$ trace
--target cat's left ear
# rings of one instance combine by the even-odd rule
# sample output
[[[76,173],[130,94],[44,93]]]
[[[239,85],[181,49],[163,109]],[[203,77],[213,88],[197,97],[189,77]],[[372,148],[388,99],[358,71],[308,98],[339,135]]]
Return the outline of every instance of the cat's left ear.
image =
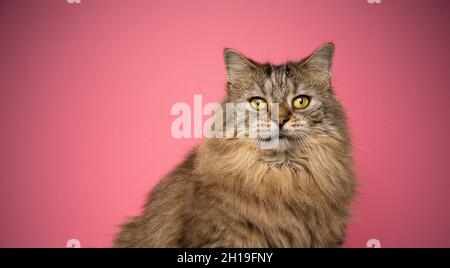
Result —
[[[302,68],[314,79],[322,81],[326,81],[331,82],[331,69],[335,47],[333,43],[327,43],[322,46],[318,49],[312,54],[300,63]]]

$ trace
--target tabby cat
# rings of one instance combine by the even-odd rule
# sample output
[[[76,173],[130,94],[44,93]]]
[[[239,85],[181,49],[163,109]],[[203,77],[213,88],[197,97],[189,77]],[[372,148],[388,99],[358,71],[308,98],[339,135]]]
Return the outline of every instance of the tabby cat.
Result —
[[[224,49],[224,56],[227,72],[227,95],[221,105],[228,103],[248,103],[250,111],[267,110],[277,103],[278,117],[276,121],[269,115],[259,121],[277,127],[278,144],[275,148],[263,149],[261,143],[272,137],[264,136],[252,138],[226,136],[208,138],[188,155],[186,159],[152,190],[145,205],[143,213],[124,224],[114,243],[115,247],[339,247],[344,243],[346,226],[350,216],[350,204],[355,192],[355,183],[352,162],[352,150],[344,110],[333,92],[330,73],[335,46],[330,43],[324,45],[309,56],[299,61],[291,61],[281,65],[256,62],[231,49]],[[225,115],[226,120],[234,119],[235,114]],[[248,127],[256,127],[244,118]]]

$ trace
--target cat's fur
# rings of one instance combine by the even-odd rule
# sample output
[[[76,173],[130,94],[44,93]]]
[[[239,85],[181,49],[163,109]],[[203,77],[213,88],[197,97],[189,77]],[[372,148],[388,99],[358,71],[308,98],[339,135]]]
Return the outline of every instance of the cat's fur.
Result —
[[[142,215],[134,218],[123,226],[115,241],[115,247],[339,247],[344,242],[346,225],[350,215],[349,205],[354,194],[355,183],[352,165],[352,150],[343,109],[332,91],[330,70],[334,51],[334,44],[326,44],[305,59],[280,65],[262,64],[246,58],[234,50],[226,49],[224,54],[228,77],[227,95],[223,103],[247,102],[249,98],[256,96],[264,97],[268,103],[280,103],[280,117],[289,113],[289,119],[280,134],[285,135],[277,149],[262,150],[259,145],[260,139],[218,138],[207,139],[188,156],[186,160],[156,186],[150,194]],[[311,95],[311,104],[303,110],[295,111],[291,106],[291,99],[298,95]]]

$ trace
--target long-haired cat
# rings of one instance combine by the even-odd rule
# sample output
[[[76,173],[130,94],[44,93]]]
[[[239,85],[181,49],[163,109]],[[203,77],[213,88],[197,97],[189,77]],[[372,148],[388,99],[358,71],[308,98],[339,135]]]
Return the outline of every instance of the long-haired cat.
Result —
[[[344,112],[332,89],[330,69],[334,52],[334,44],[325,44],[311,55],[302,60],[279,65],[259,63],[244,56],[235,50],[225,49],[224,56],[227,72],[227,96],[221,105],[228,103],[248,103],[251,112],[278,105],[278,120],[272,120],[270,116],[264,119],[265,123],[276,127],[279,139],[277,148],[263,149],[260,144],[267,140],[267,136],[259,136],[255,138],[223,137],[207,139],[187,157],[185,161],[174,170],[151,191],[142,215],[132,219],[123,226],[115,241],[115,247],[337,247],[343,245],[347,221],[350,217],[350,205],[355,189],[355,183],[352,165],[352,150]],[[230,119],[230,115],[226,115],[226,121]],[[255,126],[246,123],[250,128]]]

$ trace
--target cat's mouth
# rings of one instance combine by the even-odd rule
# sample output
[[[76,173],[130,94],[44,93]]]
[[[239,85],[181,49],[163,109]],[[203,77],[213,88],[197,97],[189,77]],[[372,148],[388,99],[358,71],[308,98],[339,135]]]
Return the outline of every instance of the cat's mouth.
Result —
[[[289,140],[293,138],[289,136],[281,133],[279,133],[278,138],[280,140]],[[272,137],[260,137],[259,139],[264,142],[268,142],[274,140],[275,138],[275,136],[270,136]]]

